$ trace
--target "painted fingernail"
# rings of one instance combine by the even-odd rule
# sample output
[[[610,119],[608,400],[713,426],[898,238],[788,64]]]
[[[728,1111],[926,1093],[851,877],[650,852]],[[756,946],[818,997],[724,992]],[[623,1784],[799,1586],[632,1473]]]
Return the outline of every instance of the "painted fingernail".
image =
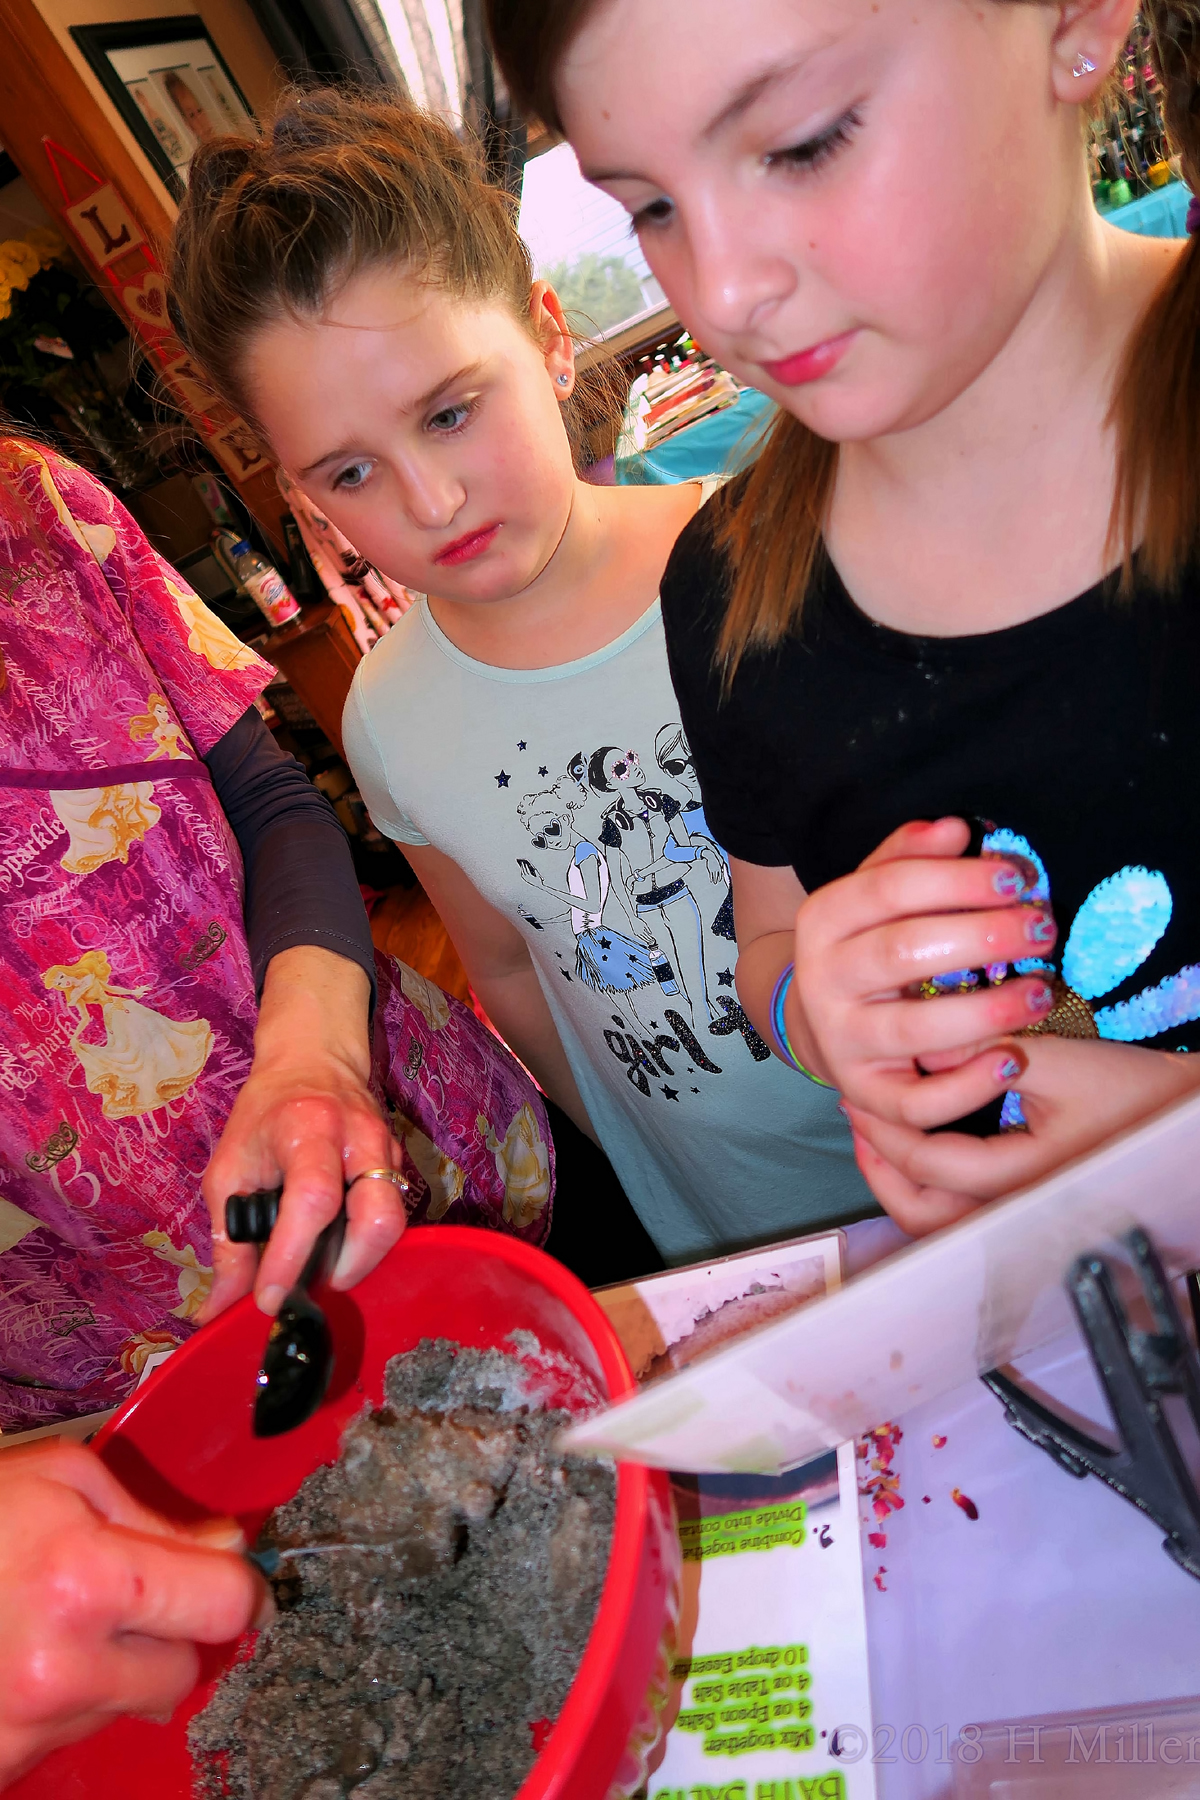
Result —
[[[1024,930],[1027,940],[1036,945],[1045,945],[1053,941],[1057,935],[1056,922],[1050,913],[1042,911],[1032,913],[1026,918]]]
[[[273,1317],[277,1314],[285,1296],[285,1291],[281,1286],[274,1285],[264,1288],[256,1297],[256,1303],[259,1310],[268,1316]]]
[[[1006,1084],[1022,1075],[1026,1066],[1023,1061],[1014,1055],[1009,1055],[997,1067],[995,1071],[995,1079],[1002,1084]]]
[[[1023,891],[1026,885],[1023,875],[1013,865],[1004,864],[993,873],[992,884],[995,891],[1004,898],[1011,898]]]
[[[1054,1000],[1054,996],[1052,988],[1046,984],[1040,983],[1029,991],[1028,998],[1029,1009],[1036,1013],[1042,1013],[1051,1010]]]

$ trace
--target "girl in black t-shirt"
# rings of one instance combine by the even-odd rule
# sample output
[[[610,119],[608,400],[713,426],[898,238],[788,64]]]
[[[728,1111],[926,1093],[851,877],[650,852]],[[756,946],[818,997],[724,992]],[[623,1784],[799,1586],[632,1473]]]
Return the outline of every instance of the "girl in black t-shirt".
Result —
[[[733,857],[740,1000],[782,1060],[841,1089],[874,1191],[908,1230],[924,1231],[1030,1179],[1199,1085],[1200,985],[1200,740],[1193,673],[1200,665],[1200,249],[1115,230],[1093,208],[1080,117],[1101,96],[1137,14],[1136,0],[911,0],[903,6],[860,0],[489,0],[493,40],[519,104],[571,138],[586,174],[625,205],[655,275],[705,349],[780,406],[756,466],[682,534],[663,585],[673,675],[710,828]],[[1156,71],[1185,179],[1200,178],[1200,4],[1148,0]],[[991,1104],[990,1136],[929,1132]]]

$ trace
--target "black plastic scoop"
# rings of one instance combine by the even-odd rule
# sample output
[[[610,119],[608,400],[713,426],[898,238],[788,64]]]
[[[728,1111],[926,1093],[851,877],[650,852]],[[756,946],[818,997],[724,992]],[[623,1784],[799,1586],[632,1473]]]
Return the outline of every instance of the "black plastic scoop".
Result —
[[[259,1374],[253,1421],[255,1437],[279,1436],[301,1425],[317,1410],[330,1384],[335,1360],[331,1336],[325,1315],[308,1293],[309,1284],[333,1271],[344,1235],[346,1216],[344,1204],[337,1217],[320,1233],[296,1284],[288,1292],[270,1329]],[[276,1221],[283,1189],[277,1188],[230,1196],[226,1203],[226,1233],[232,1242],[266,1244]]]

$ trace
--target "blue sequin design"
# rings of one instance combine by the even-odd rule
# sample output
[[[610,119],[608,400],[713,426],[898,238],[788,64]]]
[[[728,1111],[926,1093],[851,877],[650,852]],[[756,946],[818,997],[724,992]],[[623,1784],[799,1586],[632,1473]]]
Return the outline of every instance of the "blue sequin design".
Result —
[[[1180,1024],[1200,1019],[1200,965],[1190,965],[1175,975],[1166,978],[1155,987],[1144,990],[1130,1000],[1096,1011],[1094,1015],[1101,1036],[1114,1041],[1137,1042],[1156,1036]]]
[[[1108,992],[1130,976],[1146,961],[1166,930],[1174,910],[1170,888],[1162,872],[1129,866],[1099,883],[1087,896],[1076,915],[1063,954],[1061,971],[1067,984],[1088,1001]]]
[[[1127,866],[1096,885],[1087,896],[1074,919],[1062,953],[1062,976],[1067,985],[1089,1002],[1102,997],[1133,975],[1150,956],[1170,924],[1174,901],[1164,874],[1138,866]],[[1100,1038],[1132,1044],[1152,1039],[1180,1025],[1200,1020],[1200,964],[1190,965],[1126,1000],[1108,1007],[1092,1008]],[[1038,872],[1038,881],[1026,896],[1030,901],[1049,902],[1050,883],[1044,862],[1025,837],[1004,827],[986,834],[983,847],[990,852],[1016,854],[1028,859]],[[1006,1094],[1000,1120],[1002,1132],[1019,1129],[1026,1125],[1019,1093]],[[1040,958],[1023,958],[1014,963],[1017,974],[1057,974],[1056,963]]]
[[[1061,973],[1067,985],[1090,1003],[1110,992],[1140,969],[1162,938],[1173,916],[1173,896],[1163,872],[1131,864],[1098,883],[1086,897],[1074,919],[1062,952]],[[1178,1026],[1200,1020],[1200,965],[1191,965],[1127,1000],[1109,1007],[1092,1008],[1099,1036],[1114,1041],[1134,1043],[1150,1039]],[[1025,836],[1003,827],[986,834],[984,850],[1027,857],[1038,872],[1038,881],[1028,894],[1030,901],[1048,902],[1052,894],[1044,862]],[[1057,974],[1059,965],[1044,958],[1024,958],[1014,964],[1017,974]],[[1019,1117],[1019,1105],[1012,1109],[1012,1123]]]

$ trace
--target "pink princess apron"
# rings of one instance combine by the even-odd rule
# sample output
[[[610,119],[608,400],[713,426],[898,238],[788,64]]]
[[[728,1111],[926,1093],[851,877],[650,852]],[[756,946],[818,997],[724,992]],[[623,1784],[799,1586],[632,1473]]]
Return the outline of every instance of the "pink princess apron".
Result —
[[[243,923],[242,867],[236,844],[201,760],[254,700],[275,671],[230,633],[153,550],[117,500],[96,479],[45,449],[0,439],[0,1429],[20,1428],[111,1406],[128,1392],[151,1353],[187,1337],[211,1284],[209,1225],[198,1184],[251,1063],[256,1004]],[[544,1108],[529,1079],[469,1012],[399,965],[380,960],[374,1085],[405,1147],[415,1215],[491,1225],[540,1243],[549,1229],[554,1160]]]

